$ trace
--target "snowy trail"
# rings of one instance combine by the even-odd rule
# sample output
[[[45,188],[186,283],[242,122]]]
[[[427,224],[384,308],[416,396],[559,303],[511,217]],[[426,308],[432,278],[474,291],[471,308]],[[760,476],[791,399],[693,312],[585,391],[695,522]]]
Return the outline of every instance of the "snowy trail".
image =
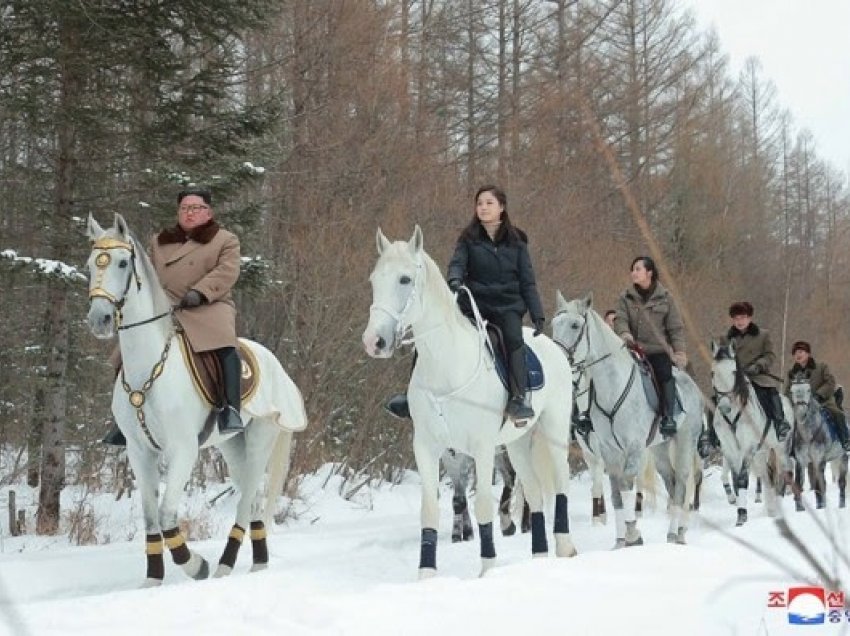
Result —
[[[143,545],[140,540],[88,547],[71,547],[54,539],[48,542],[32,537],[6,539],[0,565],[3,601],[0,634],[30,635],[107,634],[471,634],[486,633],[584,634],[620,631],[630,634],[769,634],[796,633],[783,612],[766,608],[768,591],[803,584],[709,526],[712,521],[731,531],[736,511],[725,500],[717,471],[707,475],[702,511],[693,517],[688,546],[666,545],[665,497],[659,496],[658,509],[647,511],[640,524],[647,546],[613,552],[613,511],[606,526],[591,527],[589,483],[584,476],[574,479],[570,497],[571,525],[579,556],[573,559],[530,559],[530,536],[495,537],[500,566],[479,580],[478,542],[450,543],[450,492],[443,490],[437,579],[417,583],[419,493],[415,475],[402,485],[365,493],[351,503],[340,498],[333,483],[321,490],[321,475],[305,480],[299,518],[270,532],[270,569],[249,575],[250,545],[244,545],[233,577],[193,583],[167,560],[165,585],[155,590],[136,590],[144,575]],[[808,572],[767,519],[762,504],[752,507],[750,524],[733,532]],[[219,539],[191,543],[207,560],[217,561],[231,517],[229,501],[214,511]],[[831,552],[808,516],[791,512],[793,504],[788,497],[783,503],[794,524],[828,561]],[[846,537],[847,511],[819,511],[819,516],[838,524]],[[817,634],[839,632],[826,624]]]

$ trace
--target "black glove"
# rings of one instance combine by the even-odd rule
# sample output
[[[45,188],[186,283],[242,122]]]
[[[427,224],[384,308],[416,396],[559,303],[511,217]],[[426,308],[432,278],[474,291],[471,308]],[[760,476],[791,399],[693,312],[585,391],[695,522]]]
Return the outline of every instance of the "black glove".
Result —
[[[535,337],[540,336],[543,331],[545,320],[544,318],[538,318],[533,321],[534,326],[534,330],[533,335]]]
[[[448,281],[448,285],[450,289],[453,293],[457,293],[462,285],[462,281],[459,279],[453,278]]]
[[[197,307],[205,302],[205,298],[201,293],[194,289],[190,289],[183,297],[180,301],[178,305],[179,308],[184,309]]]

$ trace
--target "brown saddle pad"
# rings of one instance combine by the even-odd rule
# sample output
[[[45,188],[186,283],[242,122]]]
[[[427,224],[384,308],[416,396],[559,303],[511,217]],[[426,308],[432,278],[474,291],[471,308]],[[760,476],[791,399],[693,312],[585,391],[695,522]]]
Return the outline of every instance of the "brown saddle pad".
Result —
[[[178,332],[178,339],[194,384],[199,393],[210,406],[217,406],[224,403],[224,386],[222,369],[215,351],[197,352],[193,351],[184,332]],[[251,398],[256,390],[259,379],[259,372],[258,361],[245,342],[239,339],[237,349],[241,363],[241,398],[243,404]]]

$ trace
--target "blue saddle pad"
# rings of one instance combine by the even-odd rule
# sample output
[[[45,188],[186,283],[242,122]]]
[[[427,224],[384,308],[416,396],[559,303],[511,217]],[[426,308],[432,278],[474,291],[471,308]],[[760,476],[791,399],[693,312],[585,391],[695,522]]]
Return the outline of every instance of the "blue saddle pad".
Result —
[[[833,441],[839,440],[838,435],[836,430],[837,424],[834,414],[828,409],[824,407],[820,408],[822,416],[827,424],[828,429],[830,434],[830,439]]]
[[[533,391],[541,389],[545,383],[545,379],[540,360],[534,352],[528,346],[524,346],[525,357],[527,370],[527,387],[529,391]],[[502,383],[507,390],[510,391],[508,379],[508,374],[507,363],[501,354],[497,354],[495,360],[497,373]]]

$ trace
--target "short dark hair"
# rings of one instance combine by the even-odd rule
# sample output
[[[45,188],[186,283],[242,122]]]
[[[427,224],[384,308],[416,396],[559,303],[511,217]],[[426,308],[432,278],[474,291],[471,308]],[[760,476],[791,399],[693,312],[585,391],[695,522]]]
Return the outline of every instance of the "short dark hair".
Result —
[[[634,258],[629,268],[630,273],[633,270],[634,266],[637,262],[641,261],[645,269],[652,272],[651,279],[652,284],[658,281],[658,273],[655,262],[651,257],[647,256],[639,256]]]
[[[740,301],[732,304],[729,309],[729,316],[733,318],[740,315],[745,315],[749,317],[752,317],[754,313],[754,309],[752,304],[746,301]]]
[[[211,192],[208,188],[196,186],[198,187],[186,187],[179,192],[177,196],[177,202],[179,205],[186,196],[197,196],[203,199],[204,202],[208,205],[212,205],[212,199]]]
[[[811,355],[811,346],[808,342],[804,341],[796,341],[792,346],[791,351],[792,355],[798,350],[802,350]]]

